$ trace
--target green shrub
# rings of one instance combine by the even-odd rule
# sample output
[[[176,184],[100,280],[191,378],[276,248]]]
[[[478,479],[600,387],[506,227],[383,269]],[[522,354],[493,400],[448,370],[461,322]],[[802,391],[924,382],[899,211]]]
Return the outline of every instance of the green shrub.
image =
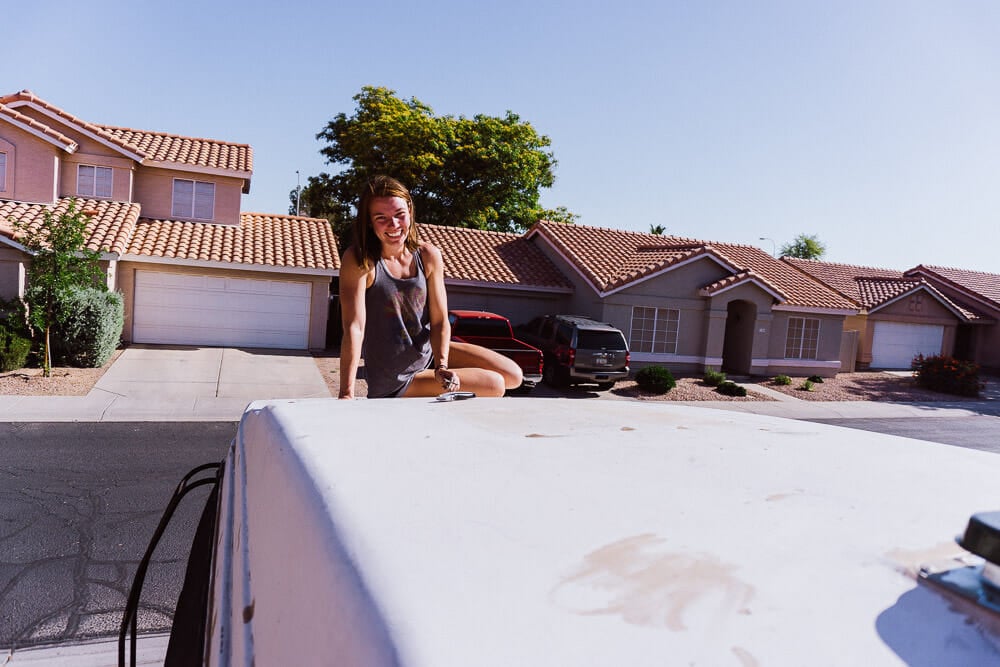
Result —
[[[717,386],[715,391],[721,394],[729,396],[736,396],[743,397],[747,395],[747,391],[744,386],[739,385],[732,381],[727,380],[722,382]]]
[[[68,365],[82,367],[99,367],[108,361],[119,344],[124,322],[123,296],[119,293],[88,287],[73,287],[63,292],[59,299],[57,325],[53,332],[53,357]]]
[[[824,380],[821,376],[817,375],[810,375],[807,380],[812,383],[822,383],[825,381]]]
[[[726,381],[726,373],[709,369],[704,374],[703,380],[706,385],[716,387],[723,382]]]
[[[676,381],[669,369],[661,366],[648,366],[638,371],[635,378],[639,388],[650,393],[663,394],[668,392],[676,386]]]
[[[23,368],[26,364],[31,347],[31,340],[20,335],[5,324],[0,324],[0,372],[7,372]]]
[[[805,379],[798,389],[805,391],[810,391],[810,392],[814,390],[814,382],[810,379]]]
[[[791,385],[792,381],[791,377],[787,375],[781,374],[774,377],[773,382],[777,385],[784,386]]]
[[[917,385],[935,391],[969,397],[978,397],[983,385],[979,379],[979,366],[975,362],[960,360],[947,356],[938,355],[927,357],[919,354],[913,361],[911,365]]]

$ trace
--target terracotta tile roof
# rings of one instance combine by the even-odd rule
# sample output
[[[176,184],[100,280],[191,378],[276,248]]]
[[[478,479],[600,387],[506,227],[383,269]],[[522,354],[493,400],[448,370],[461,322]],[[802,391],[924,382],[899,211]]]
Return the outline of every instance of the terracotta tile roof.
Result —
[[[1000,308],[1000,275],[989,273],[944,267],[920,265],[908,271],[906,275],[923,275],[932,279],[937,279],[954,287],[959,288],[985,300],[995,307]]]
[[[332,270],[339,269],[340,265],[335,238],[328,221],[324,219],[254,213],[242,213],[239,226],[140,218],[126,252],[130,255],[293,268]]]
[[[530,229],[526,236],[541,235],[582,272],[599,292],[614,290],[661,271],[686,260],[700,256],[712,257],[735,276],[745,272],[785,297],[784,305],[830,309],[857,310],[854,303],[754,246],[709,242],[692,239],[578,225],[541,222]],[[748,278],[746,274],[738,280]]]
[[[26,125],[35,131],[48,137],[58,143],[62,144],[65,150],[69,152],[75,152],[79,145],[72,139],[50,127],[3,104],[0,104],[0,115],[10,120]]]
[[[248,172],[252,172],[252,149],[249,145],[226,142],[210,139],[185,137],[171,134],[100,125],[102,133],[129,147],[135,152],[151,160],[180,163],[204,167]]]
[[[43,100],[27,90],[0,97],[0,105],[8,105],[15,102],[26,102],[42,108],[59,118],[64,123],[81,127],[123,149],[147,160],[171,162],[202,167],[245,172],[252,172],[253,163],[251,146],[247,145],[208,139],[193,138],[158,132],[130,129],[92,123],[79,118]]]
[[[945,305],[971,321],[983,320],[983,315],[967,305],[949,298],[936,289],[929,283],[918,276],[909,276],[900,271],[889,269],[783,257],[782,260],[824,283],[853,300],[865,309],[872,310],[909,292],[922,288],[928,290]]]
[[[572,285],[550,260],[533,244],[518,234],[497,232],[424,224],[419,224],[418,231],[420,238],[438,246],[443,252],[446,279],[498,283],[503,285],[570,290]]]
[[[806,273],[860,304],[869,305],[865,304],[858,281],[859,278],[885,279],[900,279],[904,277],[903,271],[888,269],[820,261],[800,259],[791,257],[783,257],[781,261],[789,264]]]
[[[102,200],[77,200],[77,210],[89,214],[90,219],[86,229],[87,236],[86,247],[93,251],[123,254],[129,237],[139,218],[140,204]],[[9,201],[0,201],[0,233],[15,240],[19,238],[10,221],[13,219],[25,222],[35,229],[42,223],[46,211],[51,211],[56,215],[60,215],[68,211],[71,198],[61,198],[53,205],[37,204]]]
[[[857,277],[855,281],[862,305],[869,309],[882,303],[896,298],[926,283],[922,281],[903,278],[879,278]]]

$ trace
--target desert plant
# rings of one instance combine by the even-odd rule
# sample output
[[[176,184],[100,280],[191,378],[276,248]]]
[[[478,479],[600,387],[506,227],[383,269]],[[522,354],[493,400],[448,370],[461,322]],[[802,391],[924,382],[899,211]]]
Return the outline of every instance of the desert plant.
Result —
[[[706,385],[716,387],[723,382],[726,381],[726,374],[720,371],[716,371],[712,369],[707,369],[704,375],[703,380]]]
[[[959,360],[949,356],[939,355],[925,357],[919,354],[913,361],[911,365],[916,383],[920,386],[934,391],[970,397],[977,397],[984,384],[979,380],[979,365],[970,361]]]
[[[635,379],[639,388],[644,391],[657,394],[665,394],[676,386],[676,381],[669,369],[661,366],[647,366],[637,372]]]
[[[781,374],[774,377],[773,382],[777,385],[784,386],[791,385],[792,381],[791,377],[787,375]]]
[[[732,396],[743,397],[747,395],[747,391],[745,387],[741,386],[730,380],[722,381],[716,388],[715,391],[723,395]]]
[[[810,392],[814,390],[814,382],[810,379],[806,379],[799,387],[800,390],[806,391],[810,391]]]
[[[31,347],[30,340],[22,336],[4,324],[0,324],[0,372],[7,372],[19,369],[25,366]]]
[[[808,382],[817,383],[822,383],[825,381],[824,380],[821,376],[817,375],[812,375],[807,378]]]

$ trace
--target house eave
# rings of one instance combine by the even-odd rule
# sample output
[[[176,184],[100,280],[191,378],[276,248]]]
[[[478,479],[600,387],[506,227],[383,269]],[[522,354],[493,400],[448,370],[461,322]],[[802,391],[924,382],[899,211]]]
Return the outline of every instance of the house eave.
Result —
[[[666,266],[659,270],[636,279],[610,290],[602,291],[597,291],[601,297],[608,296],[635,286],[652,279],[660,277],[674,270],[695,262],[708,259],[714,261],[723,268],[733,273],[740,270],[736,267],[732,266],[711,252],[705,252],[697,255]]]
[[[243,190],[245,195],[249,190],[249,184],[252,176],[252,172],[243,170],[238,170],[215,167],[209,167],[176,162],[163,161],[157,160],[141,160],[140,164],[145,167],[157,168],[214,176],[226,177],[238,179],[242,179],[244,182]]]
[[[29,125],[0,114],[0,120],[4,121],[17,128],[58,148],[63,150],[67,153],[71,154],[77,151],[78,145],[76,142],[66,143],[39,130]]]
[[[487,281],[477,281],[445,278],[445,284],[448,286],[461,287],[467,287],[481,289],[494,289],[512,291],[561,294],[573,294],[573,288],[561,287],[539,286],[491,282]]]
[[[305,275],[327,276],[332,277],[339,273],[334,269],[280,266],[217,261],[162,257],[137,254],[125,254],[120,256],[119,261],[123,262],[142,263],[195,268],[218,269]]]
[[[859,310],[855,308],[839,308],[817,307],[800,305],[782,304],[777,304],[770,309],[773,311],[798,312],[812,314],[821,314],[846,316],[859,314]]]

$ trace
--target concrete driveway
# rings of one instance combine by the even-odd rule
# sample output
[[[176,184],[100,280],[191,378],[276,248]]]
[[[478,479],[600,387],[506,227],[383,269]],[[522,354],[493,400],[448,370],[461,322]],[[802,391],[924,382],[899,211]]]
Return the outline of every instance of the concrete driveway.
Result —
[[[166,401],[212,398],[257,400],[267,399],[330,397],[330,393],[311,355],[303,351],[255,349],[133,345],[127,348],[96,384],[94,390],[126,398]]]
[[[133,345],[125,350],[86,396],[0,396],[0,422],[104,421],[238,421],[251,401],[263,399],[329,398],[330,394],[313,357],[306,351]]]

